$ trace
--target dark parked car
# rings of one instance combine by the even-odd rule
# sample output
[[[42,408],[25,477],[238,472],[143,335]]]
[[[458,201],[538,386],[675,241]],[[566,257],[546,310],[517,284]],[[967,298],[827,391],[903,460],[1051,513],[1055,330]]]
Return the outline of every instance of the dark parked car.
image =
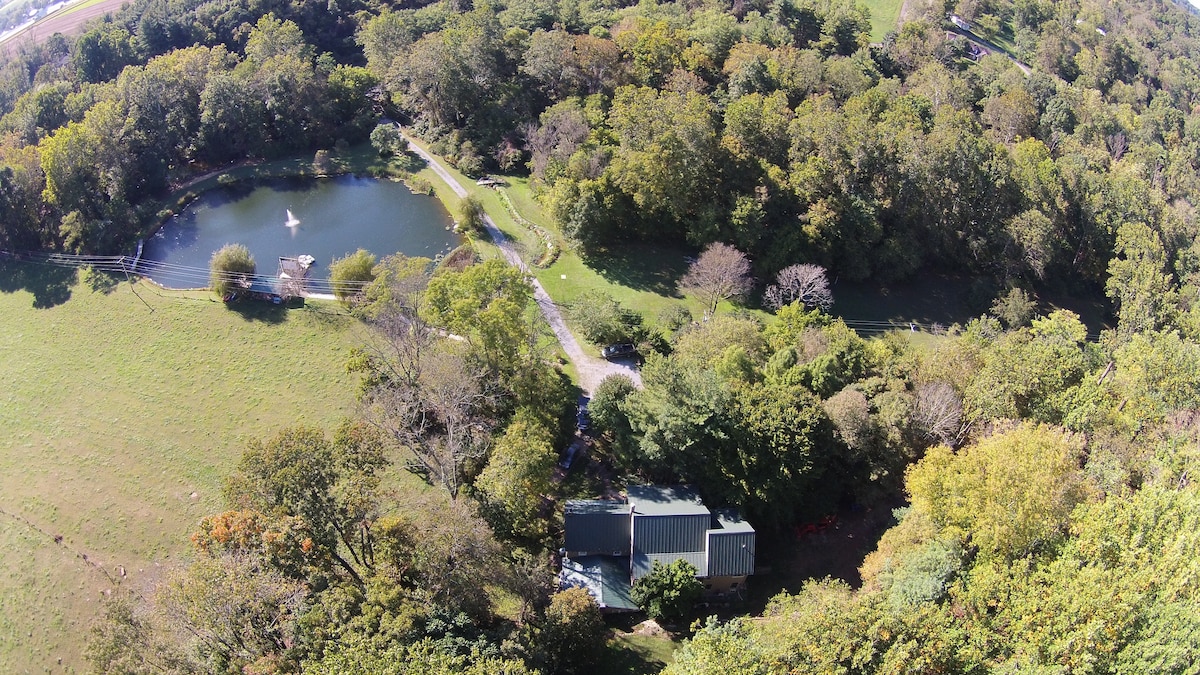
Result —
[[[577,414],[577,426],[580,432],[587,432],[590,428],[590,417],[586,403],[579,406]]]
[[[631,343],[618,343],[606,346],[601,350],[602,356],[607,359],[611,359],[632,356],[637,353],[635,345]]]

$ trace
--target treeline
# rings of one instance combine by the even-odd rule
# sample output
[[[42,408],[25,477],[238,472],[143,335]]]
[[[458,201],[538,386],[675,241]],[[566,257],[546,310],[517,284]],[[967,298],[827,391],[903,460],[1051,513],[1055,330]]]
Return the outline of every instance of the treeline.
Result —
[[[774,673],[807,672],[879,673],[903,671],[970,673],[1009,672],[1133,673],[1181,673],[1193,670],[1200,655],[1196,609],[1197,588],[1196,533],[1200,496],[1193,480],[1200,432],[1194,410],[1180,413],[1137,439],[1104,433],[1089,436],[1031,423],[998,425],[989,435],[956,452],[944,447],[930,452],[907,472],[906,483],[912,506],[896,511],[900,523],[888,531],[861,568],[864,586],[855,592],[839,581],[812,581],[799,593],[776,596],[759,620],[711,621],[680,649],[665,675],[735,672]]]
[[[642,372],[643,390],[618,377],[603,382],[590,405],[595,426],[606,438],[611,460],[621,473],[641,480],[695,483],[711,502],[738,505],[759,528],[786,527],[845,505],[848,497],[857,504],[873,504],[902,489],[905,469],[934,446],[957,447],[987,436],[1005,420],[1029,421],[1085,435],[1108,452],[1113,442],[1129,453],[1176,415],[1200,407],[1200,348],[1174,331],[1139,333],[1125,340],[1112,335],[1100,344],[1089,342],[1085,326],[1069,311],[1010,317],[1008,325],[988,314],[940,339],[932,348],[916,348],[901,332],[864,340],[838,320],[795,303],[780,310],[776,321],[765,328],[753,319],[719,315],[701,324],[684,323],[666,345],[666,354],[649,354]],[[1005,315],[1002,301],[992,311]]]
[[[80,37],[72,47],[60,39],[52,40],[16,62],[28,67],[42,61],[34,76],[35,86],[15,100],[0,121],[0,248],[21,250],[61,248],[75,252],[112,254],[126,249],[131,241],[161,220],[169,187],[198,172],[242,159],[283,156],[318,147],[331,149],[367,139],[378,114],[371,94],[378,81],[364,68],[337,64],[327,56],[319,59],[296,24],[267,15],[245,29],[243,53],[234,53],[222,45],[185,47],[157,56],[140,65],[134,38],[121,27],[106,23]]]
[[[766,328],[750,319],[721,315],[684,327],[668,341],[669,353],[647,357],[641,391],[619,379],[605,380],[591,402],[592,415],[616,467],[632,479],[697,483],[710,502],[739,504],[763,533],[852,504],[877,507],[902,488],[909,502],[859,570],[864,584],[857,591],[840,581],[811,581],[802,592],[774,597],[761,617],[720,622],[712,618],[679,650],[663,674],[838,672],[863,674],[899,672],[984,673],[992,672],[1187,673],[1200,659],[1196,603],[1200,593],[1194,549],[1200,498],[1194,479],[1200,460],[1200,347],[1174,330],[1107,334],[1099,343],[1089,342],[1079,318],[1064,310],[1036,316],[1006,297],[991,312],[922,348],[900,333],[862,340],[839,321],[791,304]]]
[[[1011,284],[1102,287],[1115,248],[1131,237],[1154,239],[1167,274],[1178,284],[1194,276],[1198,142],[1191,108],[1200,87],[1194,72],[1196,18],[1171,6],[1149,3],[962,2],[961,7],[936,4],[878,45],[868,45],[866,9],[849,3],[787,0],[722,4],[513,1],[505,3],[386,4],[138,2],[75,40],[53,39],[7,63],[0,79],[0,110],[8,112],[3,155],[4,243],[109,251],[127,237],[130,208],[144,225],[160,208],[149,201],[171,177],[241,156],[282,154],[364,139],[368,118],[386,109],[410,120],[442,153],[471,175],[493,168],[531,172],[552,215],[586,255],[628,240],[733,244],[750,255],[763,277],[796,262],[820,263],[838,278],[896,280],[933,268],[994,277]],[[968,42],[948,36],[942,19],[952,9],[1033,66],[1030,76],[1001,54],[971,62]],[[61,176],[63,147],[84,149],[92,174]],[[176,60],[191,63],[189,72],[153,83]],[[193,44],[226,50],[201,65]],[[51,143],[60,126],[82,124]]]
[[[941,2],[878,46],[867,45],[865,10],[843,2],[747,2],[735,6],[656,3],[624,7],[527,3],[479,6],[467,13],[448,12],[444,5],[388,12],[366,23],[360,35],[370,67],[444,154],[468,172],[528,165],[562,230],[588,255],[627,240],[735,244],[767,275],[795,262],[816,262],[842,278],[894,280],[934,267],[989,276],[1015,283],[1103,284],[1122,225],[1145,225],[1161,243],[1172,275],[1188,276],[1196,225],[1188,205],[1195,202],[1197,141],[1191,107],[1200,83],[1193,74],[1195,18],[1172,7],[1126,3],[965,3],[957,10],[1015,44],[1016,55],[1035,64],[1030,76],[1001,54],[970,62],[967,41],[947,37]]]

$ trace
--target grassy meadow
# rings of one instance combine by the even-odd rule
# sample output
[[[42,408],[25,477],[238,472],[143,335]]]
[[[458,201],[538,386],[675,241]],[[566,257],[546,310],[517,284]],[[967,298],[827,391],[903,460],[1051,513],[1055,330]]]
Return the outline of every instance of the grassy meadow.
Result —
[[[142,588],[187,554],[187,536],[201,517],[221,509],[220,483],[237,461],[248,438],[268,436],[289,425],[304,424],[329,428],[352,410],[355,378],[344,371],[349,348],[361,341],[360,329],[331,303],[287,310],[265,304],[226,308],[209,293],[165,291],[140,283],[135,296],[129,283],[101,283],[98,291],[71,271],[0,260],[0,522],[0,673],[67,672],[83,670],[82,650],[89,624],[100,613],[100,600],[118,584]]]
[[[870,22],[871,26],[870,37],[871,42],[879,43],[883,41],[888,32],[899,30],[900,14],[905,0],[860,0],[870,11]]]

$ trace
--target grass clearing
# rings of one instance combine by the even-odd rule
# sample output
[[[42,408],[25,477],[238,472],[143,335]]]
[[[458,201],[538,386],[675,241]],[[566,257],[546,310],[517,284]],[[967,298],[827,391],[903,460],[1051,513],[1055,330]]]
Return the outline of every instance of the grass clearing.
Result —
[[[870,40],[875,43],[882,43],[887,33],[898,30],[900,13],[905,0],[860,0],[869,9],[871,17],[870,21],[871,27]]]
[[[596,672],[606,675],[649,675],[659,672],[672,661],[674,650],[681,644],[664,636],[650,635],[615,631],[607,646],[607,652]]]
[[[248,438],[268,436],[287,426],[303,424],[329,428],[352,410],[356,379],[344,369],[349,349],[362,341],[361,329],[333,304],[317,303],[291,311],[264,304],[230,310],[208,292],[175,292],[140,283],[136,298],[127,282],[97,292],[75,280],[75,271],[5,261],[0,267],[0,383],[0,511],[0,671],[5,673],[50,672],[81,668],[86,632],[121,565],[128,575],[122,582],[140,587],[186,555],[187,536],[202,516],[221,510],[221,479],[235,466]]]

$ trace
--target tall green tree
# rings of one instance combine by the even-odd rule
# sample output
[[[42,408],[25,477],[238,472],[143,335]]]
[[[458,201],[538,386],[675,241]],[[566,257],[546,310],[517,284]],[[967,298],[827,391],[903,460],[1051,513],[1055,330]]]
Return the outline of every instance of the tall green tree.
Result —
[[[522,317],[532,298],[532,289],[522,273],[499,259],[491,259],[460,271],[444,270],[430,281],[424,300],[428,319],[433,324],[464,337],[489,369],[495,372],[511,372],[518,362],[518,358],[529,343],[529,330]]]
[[[979,548],[981,554],[1009,560],[1029,554],[1051,550],[1066,537],[1071,511],[1088,498],[1089,493],[1079,469],[1081,448],[1080,439],[1048,427],[1025,424],[983,439],[956,454],[942,445],[933,449],[906,474],[906,483],[914,508],[927,515],[949,535]]]
[[[475,481],[474,485],[492,518],[493,526],[510,539],[529,541],[544,541],[549,534],[549,520],[545,515],[547,498],[551,495],[553,486],[552,479],[557,457],[551,444],[553,437],[550,432],[529,415],[519,412],[491,451],[486,465]]]

